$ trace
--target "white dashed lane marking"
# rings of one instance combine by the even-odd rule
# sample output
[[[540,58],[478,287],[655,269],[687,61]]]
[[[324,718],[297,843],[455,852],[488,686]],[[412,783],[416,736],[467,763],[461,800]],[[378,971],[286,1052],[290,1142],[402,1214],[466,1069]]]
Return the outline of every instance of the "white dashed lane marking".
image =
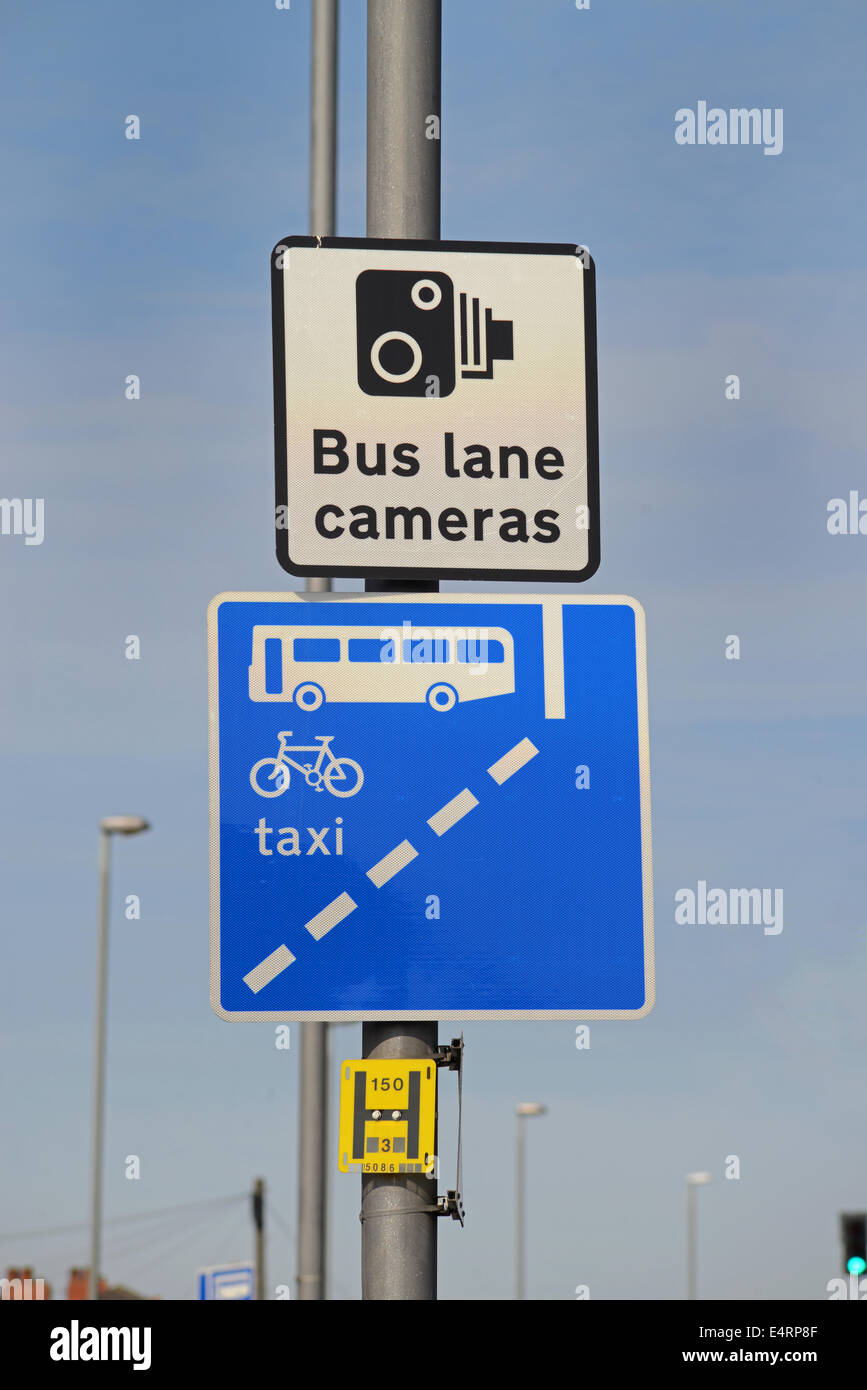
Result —
[[[503,756],[488,769],[489,774],[500,786],[530,761],[539,751],[528,738],[524,739]]]
[[[437,835],[441,836],[471,810],[479,804],[476,798],[468,789],[464,789],[435,813],[427,822]]]
[[[408,841],[404,840],[369,870],[367,874],[376,887],[380,888],[416,857],[418,853]]]
[[[305,924],[305,929],[318,941],[358,906],[348,893],[344,892],[324,908],[313,918]]]
[[[266,985],[291,964],[295,958],[284,944],[278,947],[243,978],[252,992],[257,993]]]

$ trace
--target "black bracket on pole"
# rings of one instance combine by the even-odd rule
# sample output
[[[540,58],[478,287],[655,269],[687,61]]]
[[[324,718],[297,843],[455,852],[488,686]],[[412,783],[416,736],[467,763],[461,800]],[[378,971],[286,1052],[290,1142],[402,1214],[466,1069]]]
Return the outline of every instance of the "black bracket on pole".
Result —
[[[465,1214],[461,1196],[462,1166],[461,1135],[462,1127],[462,1087],[464,1043],[462,1034],[458,1037],[452,1039],[450,1044],[439,1046],[433,1055],[436,1066],[458,1072],[458,1107],[457,1167],[455,1188],[437,1196],[436,1211],[437,1216],[448,1216],[460,1222],[463,1228]]]
[[[462,1035],[458,1038],[453,1038],[450,1044],[446,1046],[439,1046],[432,1058],[438,1067],[446,1067],[450,1070],[456,1070],[460,1072],[462,1068],[463,1052],[464,1044]]]
[[[449,1216],[458,1221],[463,1227],[464,1221],[464,1212],[461,1195],[458,1191],[451,1189],[444,1195],[438,1195],[436,1214],[440,1216]]]

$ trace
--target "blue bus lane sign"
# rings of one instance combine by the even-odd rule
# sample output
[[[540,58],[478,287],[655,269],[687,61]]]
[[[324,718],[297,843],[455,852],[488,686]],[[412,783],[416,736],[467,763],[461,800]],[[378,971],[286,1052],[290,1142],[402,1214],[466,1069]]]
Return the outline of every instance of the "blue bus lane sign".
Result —
[[[214,1010],[227,1020],[498,1019],[590,1019],[642,1017],[654,1001],[650,791],[644,612],[635,599],[619,596],[225,593],[214,598],[208,612],[210,716],[211,997]]]

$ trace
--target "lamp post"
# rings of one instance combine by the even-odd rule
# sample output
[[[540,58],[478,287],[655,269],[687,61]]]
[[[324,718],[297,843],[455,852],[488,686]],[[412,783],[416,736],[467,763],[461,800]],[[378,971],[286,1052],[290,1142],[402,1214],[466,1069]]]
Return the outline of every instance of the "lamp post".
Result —
[[[302,1022],[298,1113],[297,1298],[302,1301],[326,1299],[328,1135],[329,1073],[328,1022]],[[313,0],[311,45],[310,168],[310,233],[315,236],[334,236],[335,230],[337,127],[337,80],[339,0]],[[320,593],[332,590],[330,577],[310,577],[305,582],[306,591]]]
[[[547,1107],[540,1103],[524,1102],[517,1104],[515,1109],[516,1121],[516,1299],[520,1301],[525,1298],[525,1141],[524,1122],[525,1118],[544,1115],[547,1111]]]
[[[106,1014],[109,910],[110,842],[112,834],[130,836],[149,829],[149,822],[140,816],[119,815],[102,818],[100,825],[99,873],[100,877],[96,999],[91,1184],[91,1244],[89,1278],[89,1299],[94,1300],[99,1298],[99,1267],[101,1252],[103,1133],[105,1076]]]
[[[693,1300],[697,1298],[696,1223],[695,1188],[712,1183],[712,1174],[708,1172],[691,1172],[686,1175],[686,1194],[687,1210],[686,1214],[687,1230],[687,1300]]]

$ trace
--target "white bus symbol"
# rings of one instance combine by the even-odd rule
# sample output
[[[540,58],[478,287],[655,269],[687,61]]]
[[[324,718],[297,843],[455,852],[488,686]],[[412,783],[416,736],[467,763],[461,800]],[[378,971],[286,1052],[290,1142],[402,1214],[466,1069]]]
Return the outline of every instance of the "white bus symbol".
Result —
[[[435,711],[446,712],[460,702],[514,693],[514,646],[512,634],[500,627],[472,630],[454,627],[427,629],[404,623],[402,629],[335,625],[308,626],[256,625],[253,629],[252,661],[249,670],[249,692],[252,702],[292,702],[305,711],[317,711],[324,702],[397,703],[427,703]]]

